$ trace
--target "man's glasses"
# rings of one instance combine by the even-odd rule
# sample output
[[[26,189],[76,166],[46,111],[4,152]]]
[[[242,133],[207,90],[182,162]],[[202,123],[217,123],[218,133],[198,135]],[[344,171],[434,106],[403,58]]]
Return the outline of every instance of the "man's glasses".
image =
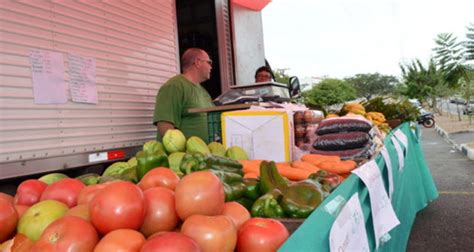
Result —
[[[202,59],[198,59],[200,61],[202,61],[207,62],[211,67],[213,62],[211,59],[207,60]]]

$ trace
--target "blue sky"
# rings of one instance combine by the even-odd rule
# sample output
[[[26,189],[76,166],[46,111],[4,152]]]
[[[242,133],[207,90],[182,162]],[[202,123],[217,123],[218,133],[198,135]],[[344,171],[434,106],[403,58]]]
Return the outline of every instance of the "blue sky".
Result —
[[[348,0],[273,0],[262,12],[265,51],[266,57],[273,69],[280,68],[289,68],[288,73],[302,78],[314,76],[319,77],[325,76],[340,78],[352,76],[358,73],[376,73],[399,76],[400,72],[399,63],[418,58],[427,63],[432,53],[431,49],[435,46],[434,40],[437,34],[445,32],[452,33],[457,36],[459,40],[464,39],[467,25],[474,22],[474,0]]]

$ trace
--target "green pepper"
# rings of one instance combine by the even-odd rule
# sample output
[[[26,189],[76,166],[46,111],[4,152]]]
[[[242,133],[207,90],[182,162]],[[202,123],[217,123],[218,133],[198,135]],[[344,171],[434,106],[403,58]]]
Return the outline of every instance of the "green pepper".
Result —
[[[137,161],[137,166],[136,171],[138,179],[139,180],[149,171],[157,167],[169,167],[169,164],[168,159],[165,153],[153,153],[153,154],[142,151],[141,151],[136,155]]]
[[[223,157],[210,154],[212,155],[206,155],[206,161],[208,165],[209,169],[211,165],[216,165],[220,166],[231,167],[236,169],[241,170],[243,166],[237,161],[226,157]]]
[[[207,169],[217,170],[221,170],[223,171],[235,173],[240,175],[243,176],[243,171],[240,169],[235,168],[231,167],[229,167],[222,165],[213,164],[211,165],[207,165]]]
[[[286,189],[282,192],[283,196],[280,205],[287,216],[294,218],[305,218],[309,216],[313,210],[317,208],[324,198],[324,193],[321,188],[314,182],[310,180],[304,180],[291,185]]]
[[[235,182],[241,182],[243,181],[243,177],[239,174],[236,173],[219,170],[212,169],[208,171],[210,171],[216,175],[223,183],[226,183],[231,184]]]
[[[230,184],[224,183],[223,183],[225,195],[225,202],[234,201],[240,198],[244,195],[245,189],[245,184],[242,182],[235,182]]]
[[[321,170],[317,172],[312,174],[307,178],[314,181],[315,181],[321,184],[323,190],[329,193],[331,192],[338,186],[342,183],[342,180],[340,176],[336,174],[323,170]]]
[[[282,192],[278,189],[273,189],[273,190],[265,194],[256,200],[252,206],[251,213],[253,217],[276,218],[281,218],[285,216],[284,212],[282,208],[279,203],[282,199]]]
[[[252,208],[252,206],[255,200],[250,199],[245,197],[242,197],[240,198],[236,200],[234,200],[243,206],[250,212]]]
[[[206,169],[206,166],[203,155],[199,153],[196,153],[192,154],[185,154],[182,159],[180,166],[181,173],[188,174],[194,171],[198,171]]]
[[[244,182],[246,186],[246,190],[244,196],[247,198],[254,200],[258,199],[261,195],[260,190],[260,183],[259,179],[253,178],[246,178],[242,180]]]
[[[201,163],[206,162],[206,158],[204,154],[196,152],[191,154],[191,155]]]
[[[270,162],[263,161],[260,165],[260,189],[263,194],[271,191],[276,188],[277,189],[282,190],[282,191],[288,187],[289,183],[289,182],[282,177],[277,170],[275,162],[272,161]]]

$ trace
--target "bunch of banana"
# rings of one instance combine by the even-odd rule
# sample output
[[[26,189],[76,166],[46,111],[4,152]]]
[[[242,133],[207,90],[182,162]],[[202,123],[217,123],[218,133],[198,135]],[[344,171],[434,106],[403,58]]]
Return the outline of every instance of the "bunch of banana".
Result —
[[[387,122],[385,117],[382,113],[378,112],[367,112],[365,115],[365,117],[371,121],[372,121],[372,123],[376,125],[379,129],[380,130],[384,132],[388,132],[391,130]]]
[[[348,103],[344,104],[342,110],[347,113],[351,113],[355,114],[362,115],[364,116],[366,113],[364,106],[362,104],[353,102],[354,103]]]

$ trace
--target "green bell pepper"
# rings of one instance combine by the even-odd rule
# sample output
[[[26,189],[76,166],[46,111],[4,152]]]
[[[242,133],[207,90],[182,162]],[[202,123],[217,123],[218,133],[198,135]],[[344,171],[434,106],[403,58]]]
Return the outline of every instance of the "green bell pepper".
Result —
[[[234,201],[240,198],[244,195],[246,188],[244,183],[242,182],[235,182],[230,184],[226,183],[223,183],[225,195],[225,201],[227,202]]]
[[[243,181],[243,177],[239,174],[221,170],[212,169],[208,170],[210,171],[218,177],[224,183],[233,184],[231,183],[237,182],[241,182]]]
[[[329,193],[331,192],[338,186],[342,183],[342,179],[339,175],[323,170],[321,170],[317,172],[312,174],[308,177],[308,179],[315,181],[321,184],[323,190]]]
[[[169,167],[169,164],[168,159],[165,153],[155,153],[151,154],[143,151],[141,151],[136,155],[137,161],[137,166],[136,171],[138,179],[139,180],[141,180],[146,173],[151,170],[157,167]]]
[[[263,161],[260,165],[260,189],[263,194],[264,194],[271,191],[276,188],[277,189],[282,190],[282,191],[288,187],[289,183],[289,182],[282,177],[279,173],[276,166],[275,162],[272,161],[270,162]]]
[[[305,218],[309,216],[320,204],[324,198],[324,193],[321,188],[317,184],[310,180],[305,180],[293,184],[286,189],[282,192],[283,196],[280,205],[287,216],[294,218]]]
[[[235,201],[239,203],[243,206],[250,212],[252,208],[252,206],[255,200],[250,199],[245,197],[242,197],[236,200]]]
[[[282,208],[279,203],[282,199],[282,195],[281,191],[277,189],[273,189],[273,190],[265,194],[256,200],[252,206],[251,213],[252,217],[276,218],[284,218],[285,214]]]
[[[258,199],[261,195],[260,188],[260,183],[259,179],[253,178],[246,178],[242,180],[244,182],[246,186],[246,190],[244,194],[244,197],[254,200]]]
[[[196,153],[190,154],[189,153],[184,155],[181,162],[180,167],[181,172],[185,174],[188,174],[194,171],[196,171],[205,170],[206,168],[205,158],[203,154],[200,153]]]

